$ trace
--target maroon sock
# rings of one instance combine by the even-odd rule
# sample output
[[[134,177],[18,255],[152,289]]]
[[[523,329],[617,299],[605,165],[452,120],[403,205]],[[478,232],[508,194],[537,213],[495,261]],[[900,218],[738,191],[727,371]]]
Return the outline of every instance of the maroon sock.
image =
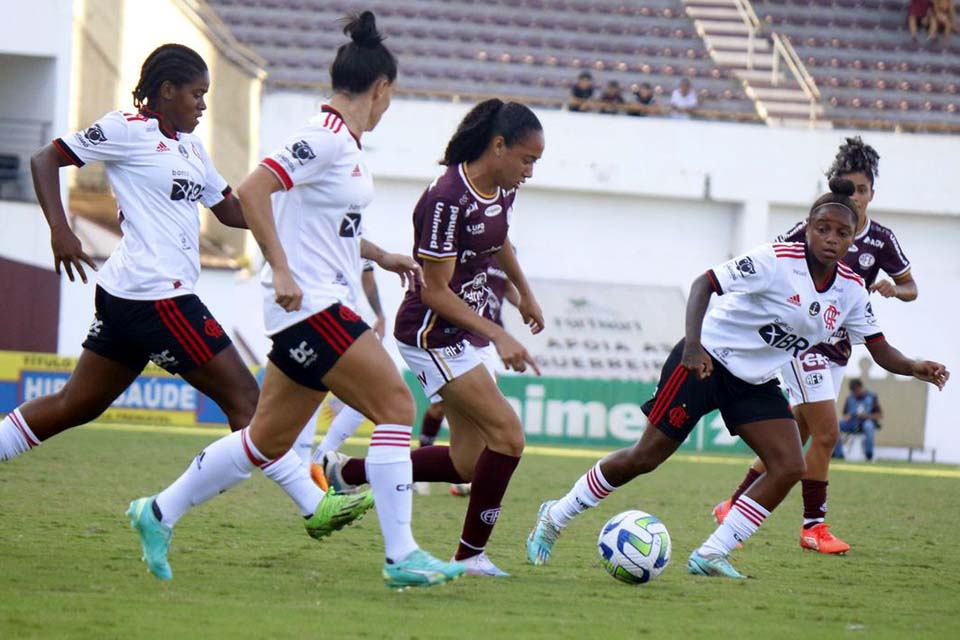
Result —
[[[456,484],[463,483],[464,479],[460,475],[455,468],[449,453],[450,449],[446,446],[428,446],[419,448],[410,453],[413,466],[413,481],[418,482],[444,482]]]
[[[735,502],[742,494],[746,492],[749,488],[762,474],[750,467],[744,479],[731,497],[731,504]]]
[[[361,485],[368,482],[366,475],[365,464],[365,458],[350,458],[341,468],[341,475],[346,483],[353,485]]]
[[[828,482],[809,479],[801,479],[804,510],[803,516],[805,520],[817,520],[817,522],[812,522],[804,525],[804,527],[813,526],[824,520],[826,515],[827,507],[827,490]]]
[[[511,477],[521,458],[498,453],[485,448],[479,457],[476,464],[469,503],[459,546],[455,555],[455,560],[462,560],[476,555],[482,552],[490,536],[500,513],[500,506]]]
[[[419,439],[421,446],[429,446],[434,442],[439,432],[443,419],[442,412],[439,417],[434,417],[428,410],[424,415],[421,424]]]

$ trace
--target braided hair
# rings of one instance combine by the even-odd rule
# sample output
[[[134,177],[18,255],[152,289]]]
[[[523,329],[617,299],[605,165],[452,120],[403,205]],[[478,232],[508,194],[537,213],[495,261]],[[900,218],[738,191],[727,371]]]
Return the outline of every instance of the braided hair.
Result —
[[[840,147],[832,165],[826,174],[829,179],[855,173],[863,173],[867,176],[872,190],[875,178],[878,174],[879,155],[874,148],[864,143],[860,135],[852,138],[846,138],[844,143]]]
[[[385,77],[390,84],[396,79],[398,70],[396,58],[382,42],[384,38],[377,28],[374,14],[370,11],[364,11],[359,14],[350,14],[342,20],[344,34],[350,37],[351,41],[340,46],[330,69],[333,90],[353,94],[364,93],[381,77]]]
[[[503,137],[507,147],[512,146],[516,142],[524,140],[531,132],[542,131],[542,126],[535,114],[525,105],[514,102],[505,103],[496,97],[477,104],[463,119],[448,144],[440,164],[446,166],[450,166],[465,162],[472,162],[481,156],[493,138],[499,135]]]
[[[195,80],[207,72],[208,68],[202,57],[191,48],[178,44],[164,44],[156,49],[147,57],[142,66],[139,81],[132,93],[134,106],[141,108],[149,103],[154,103],[159,95],[160,88],[165,81],[169,81],[176,86],[180,87]]]
[[[839,177],[832,177],[829,181],[830,192],[819,197],[812,205],[810,210],[809,217],[811,218],[818,213],[821,208],[832,206],[837,208],[846,209],[852,218],[854,228],[858,227],[859,217],[857,211],[857,207],[850,197],[855,193],[856,188],[853,182],[847,179]]]

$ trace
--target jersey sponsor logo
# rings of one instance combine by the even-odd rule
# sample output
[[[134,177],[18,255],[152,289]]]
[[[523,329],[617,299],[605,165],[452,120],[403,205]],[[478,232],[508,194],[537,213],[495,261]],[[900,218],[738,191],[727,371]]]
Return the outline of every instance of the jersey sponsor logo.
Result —
[[[804,379],[805,384],[809,386],[815,386],[821,384],[824,378],[823,374],[817,372],[806,375]]]
[[[153,353],[148,356],[149,360],[159,367],[166,369],[169,367],[173,367],[177,366],[178,362],[176,358],[170,354],[169,350],[164,350],[158,353]]]
[[[773,323],[762,326],[758,331],[759,335],[769,346],[789,351],[793,349],[793,357],[796,358],[805,350],[811,346],[808,340],[800,336],[788,332],[776,324]]]
[[[204,186],[187,179],[174,179],[170,195],[170,200],[175,201],[186,200],[190,202],[195,202],[199,200]]]
[[[864,253],[859,256],[858,262],[862,268],[868,269],[875,264],[876,260],[873,254]]]
[[[865,306],[865,313],[868,319],[875,322],[875,318],[871,303],[867,302]]]
[[[801,305],[801,300],[799,294],[794,294],[787,299],[787,302],[795,306],[800,307]]]
[[[199,159],[201,158],[198,147],[197,147],[195,143],[191,142],[191,148],[194,155]]]
[[[459,295],[474,311],[480,315],[485,315],[489,300],[496,296],[487,283],[487,274],[484,272],[475,275],[472,280],[464,283],[461,287]]]
[[[499,517],[501,509],[500,507],[496,507],[482,511],[480,515],[480,519],[486,524],[492,526],[496,523]]]
[[[178,289],[182,287],[182,281],[178,280],[177,280],[173,282],[173,285],[174,289]]]
[[[820,305],[818,301],[815,301],[810,304],[809,311],[809,316],[814,317],[818,315],[820,311]]]
[[[459,342],[459,343],[442,348],[442,354],[445,358],[449,359],[454,358],[458,356],[463,353],[466,347],[466,342],[464,341]]]
[[[91,144],[95,146],[108,140],[99,124],[94,124],[85,131],[83,135],[86,140]]]
[[[311,348],[309,346],[306,341],[302,341],[298,347],[289,349],[290,357],[296,362],[306,368],[313,364],[318,358],[317,353]]]
[[[872,246],[878,249],[882,249],[885,245],[884,241],[878,239],[872,238],[868,236],[861,241],[865,244]]]
[[[417,379],[420,383],[423,388],[426,388],[427,380],[426,376],[426,372],[422,371],[417,374]]]
[[[310,160],[314,159],[316,156],[309,144],[305,140],[301,140],[294,143],[289,149],[292,156],[298,161],[301,166]]]
[[[340,237],[356,237],[360,236],[360,226],[362,217],[360,213],[350,212],[345,214],[340,226],[339,233]]]
[[[184,159],[189,159],[189,153],[186,148],[183,144],[178,144],[178,150],[181,155]]]
[[[204,333],[208,336],[216,339],[220,338],[224,335],[224,331],[221,325],[214,318],[210,317],[204,321]]]
[[[477,253],[471,250],[467,249],[462,252],[460,259],[460,263],[464,264],[477,256]]]
[[[471,214],[479,210],[479,203],[475,202],[471,202],[465,211],[464,217],[469,218]]]
[[[480,235],[484,233],[485,229],[485,223],[481,222],[479,223],[466,226],[467,231],[472,235]]]
[[[840,313],[836,306],[830,304],[824,312],[823,317],[826,328],[831,331],[835,330],[836,322],[840,315]]]
[[[197,469],[200,470],[202,469],[202,462],[205,457],[206,453],[205,449],[201,451],[201,453],[195,458]]]
[[[741,259],[736,262],[736,267],[742,276],[756,275],[756,269],[753,260],[749,256]]]
[[[676,406],[671,409],[668,414],[668,422],[672,427],[680,429],[688,422],[689,416],[684,406]]]
[[[346,322],[355,323],[360,321],[360,316],[356,314],[353,310],[346,306],[342,305],[339,310],[339,315],[342,320]]]
[[[96,337],[100,335],[104,323],[102,320],[95,318],[91,324],[88,330],[88,337]]]
[[[156,152],[165,152],[169,151],[169,147],[162,141],[160,141],[156,148]]]
[[[362,177],[363,174],[358,164],[355,164],[355,166],[353,169],[351,173],[351,177]]]
[[[502,212],[502,206],[498,204],[495,204],[488,207],[484,210],[484,216],[489,217],[495,217]]]
[[[453,240],[459,208],[455,206],[450,206],[450,215],[441,246],[440,232],[440,228],[443,218],[443,210],[447,203],[441,202],[437,202],[435,206],[431,227],[431,232],[429,245],[432,250],[448,252],[453,250]]]
[[[806,372],[828,369],[830,361],[823,355],[819,353],[805,353],[800,359],[802,369]]]
[[[468,205],[467,204],[469,200],[469,196],[466,192],[460,198],[458,203],[462,206]],[[468,208],[467,216],[471,212]]]

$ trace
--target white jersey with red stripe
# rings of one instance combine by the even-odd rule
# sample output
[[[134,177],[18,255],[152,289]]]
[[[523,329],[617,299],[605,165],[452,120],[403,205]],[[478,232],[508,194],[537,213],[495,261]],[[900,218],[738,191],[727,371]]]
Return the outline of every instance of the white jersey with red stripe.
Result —
[[[287,139],[281,148],[263,160],[261,165],[271,171],[284,187],[273,198],[273,208],[278,234],[294,278],[304,294],[300,311],[287,312],[275,302],[271,266],[265,263],[261,276],[264,293],[264,311],[267,334],[272,335],[338,302],[351,305],[362,267],[360,252],[363,212],[372,200],[374,193],[372,177],[364,165],[361,144],[333,108],[325,105],[320,113]]]
[[[874,316],[862,278],[841,262],[826,281],[818,284],[813,281],[806,260],[806,246],[802,243],[766,244],[709,270],[707,274],[719,298],[703,320],[702,343],[706,350],[736,376],[755,385],[773,379],[782,366],[812,346],[828,340],[842,327],[856,343],[882,339],[882,333]]]
[[[171,130],[154,112],[142,110],[138,113],[110,112],[86,129],[54,141],[55,146],[75,165],[80,166],[92,161],[101,161],[118,203],[122,240],[98,273],[98,284],[113,296],[134,300],[154,300],[192,293],[200,272],[199,248],[200,224],[197,201],[208,207],[213,207],[230,194],[227,182],[217,171],[198,136]]]

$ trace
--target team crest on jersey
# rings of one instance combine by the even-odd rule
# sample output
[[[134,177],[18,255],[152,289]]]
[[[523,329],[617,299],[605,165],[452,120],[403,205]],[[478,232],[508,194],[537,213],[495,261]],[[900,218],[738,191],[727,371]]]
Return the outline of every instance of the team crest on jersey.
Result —
[[[689,419],[689,416],[684,406],[676,406],[671,409],[668,414],[668,420],[670,425],[675,428],[682,428]]]
[[[339,312],[339,316],[343,321],[353,323],[359,322],[361,320],[360,316],[353,311],[353,310],[346,306],[341,305]]]
[[[94,124],[84,132],[84,137],[94,146],[108,140],[99,124]]]
[[[809,310],[809,314],[812,318],[819,314],[821,308],[819,302],[815,301],[810,304]]]
[[[350,212],[345,214],[340,226],[339,233],[339,237],[356,237],[360,236],[361,213]]]
[[[301,140],[294,143],[290,148],[291,155],[302,165],[316,157],[315,154],[309,144],[305,140]]]
[[[823,316],[825,325],[827,329],[833,331],[835,328],[837,319],[839,318],[840,312],[832,303],[824,312]]]
[[[204,332],[206,335],[216,339],[221,337],[225,334],[222,327],[215,318],[209,317],[204,321]]]
[[[178,150],[181,155],[184,159],[189,159],[189,153],[186,148],[183,144],[179,144],[178,146]]]
[[[859,256],[858,262],[862,268],[868,269],[874,265],[876,260],[873,254],[864,253]]]

